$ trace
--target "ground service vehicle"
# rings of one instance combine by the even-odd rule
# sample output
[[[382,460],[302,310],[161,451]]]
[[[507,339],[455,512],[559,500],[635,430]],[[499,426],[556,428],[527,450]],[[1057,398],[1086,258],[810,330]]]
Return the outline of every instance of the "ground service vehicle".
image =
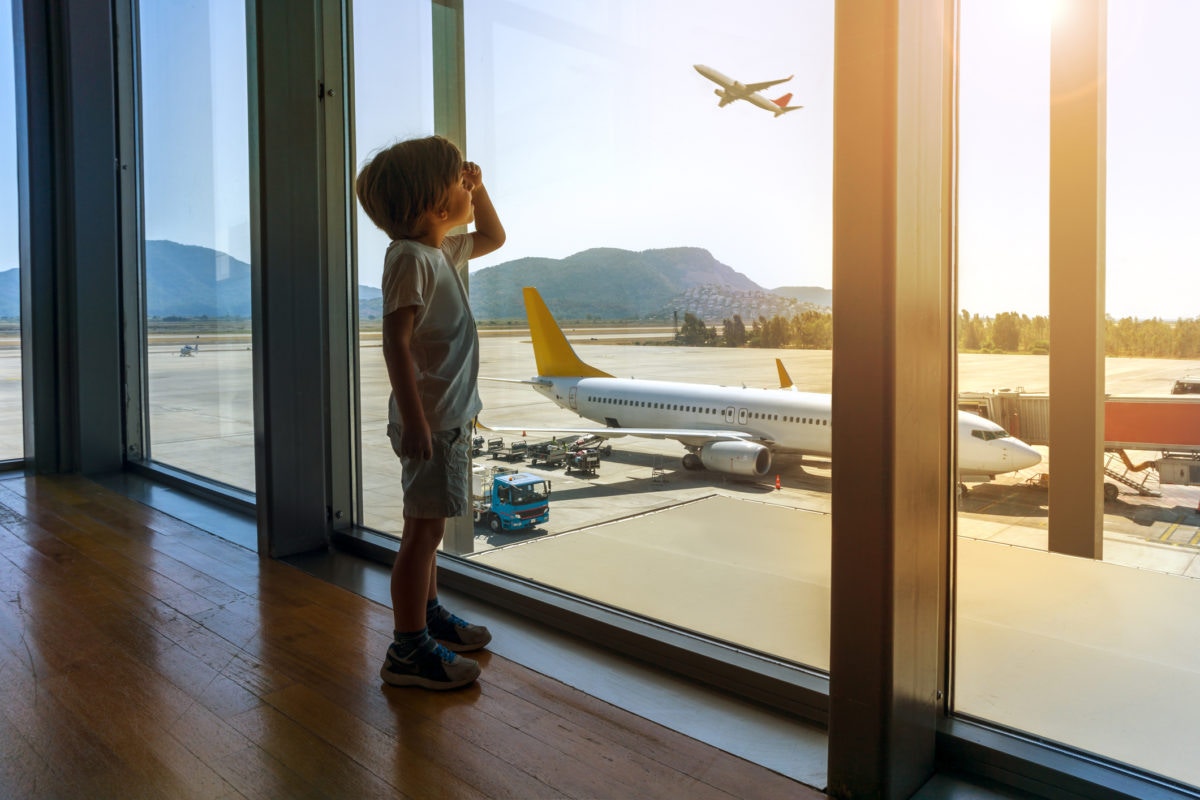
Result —
[[[474,521],[478,524],[487,524],[492,531],[525,529],[549,521],[550,480],[536,475],[499,468],[476,466],[472,474],[472,500]]]

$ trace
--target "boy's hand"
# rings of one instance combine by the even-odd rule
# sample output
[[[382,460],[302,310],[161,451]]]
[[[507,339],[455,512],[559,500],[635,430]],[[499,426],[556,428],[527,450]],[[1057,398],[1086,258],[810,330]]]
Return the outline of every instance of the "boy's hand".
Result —
[[[477,190],[483,187],[482,169],[474,162],[465,162],[463,169],[463,176],[465,183],[467,189],[473,193]]]
[[[401,454],[407,458],[427,461],[433,458],[431,432],[427,424],[422,419],[419,424],[406,424],[402,426],[401,441]]]

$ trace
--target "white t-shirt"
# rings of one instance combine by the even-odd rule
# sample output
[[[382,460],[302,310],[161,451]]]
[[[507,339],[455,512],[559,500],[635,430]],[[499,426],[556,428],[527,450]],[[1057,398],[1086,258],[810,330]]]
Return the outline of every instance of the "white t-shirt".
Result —
[[[382,281],[383,316],[408,306],[417,306],[411,348],[416,370],[416,385],[430,431],[446,430],[459,427],[474,418],[482,408],[477,389],[479,362],[477,330],[459,270],[465,270],[474,243],[469,234],[444,237],[441,248],[435,248],[410,240],[394,240],[387,250]],[[389,422],[403,425],[394,393],[389,399]]]

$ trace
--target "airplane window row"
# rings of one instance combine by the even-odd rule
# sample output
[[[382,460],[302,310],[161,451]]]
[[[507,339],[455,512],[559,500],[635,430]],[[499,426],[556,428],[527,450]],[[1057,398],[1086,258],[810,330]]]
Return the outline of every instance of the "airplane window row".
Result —
[[[589,398],[588,401],[604,404],[652,408],[657,409],[681,411],[692,413],[700,413],[713,414],[718,413],[717,409],[692,406],[684,406],[676,404],[658,403],[643,401],[634,401],[618,398]]]
[[[602,397],[589,397],[585,401],[602,404],[649,408],[663,410],[681,411],[691,413],[717,414],[721,413],[718,409],[705,407],[687,406],[676,404],[645,401],[636,401],[622,398]],[[792,423],[828,426],[830,422],[826,419],[796,417],[787,415],[769,414],[758,412],[753,412],[748,415],[754,419],[764,419]]]

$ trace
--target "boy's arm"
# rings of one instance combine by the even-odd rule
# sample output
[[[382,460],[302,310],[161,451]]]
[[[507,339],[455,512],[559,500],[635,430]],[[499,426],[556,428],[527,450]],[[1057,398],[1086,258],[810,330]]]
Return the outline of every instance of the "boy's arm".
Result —
[[[401,452],[406,457],[427,460],[432,458],[432,438],[416,386],[416,369],[411,353],[412,336],[417,306],[406,306],[387,314],[382,320],[382,348],[391,386],[400,410],[402,423]]]
[[[472,162],[468,162],[464,167],[465,177],[471,182],[472,200],[474,207],[475,231],[471,234],[473,241],[471,257],[474,258],[489,254],[500,248],[505,242],[506,234],[483,182],[481,168]]]

